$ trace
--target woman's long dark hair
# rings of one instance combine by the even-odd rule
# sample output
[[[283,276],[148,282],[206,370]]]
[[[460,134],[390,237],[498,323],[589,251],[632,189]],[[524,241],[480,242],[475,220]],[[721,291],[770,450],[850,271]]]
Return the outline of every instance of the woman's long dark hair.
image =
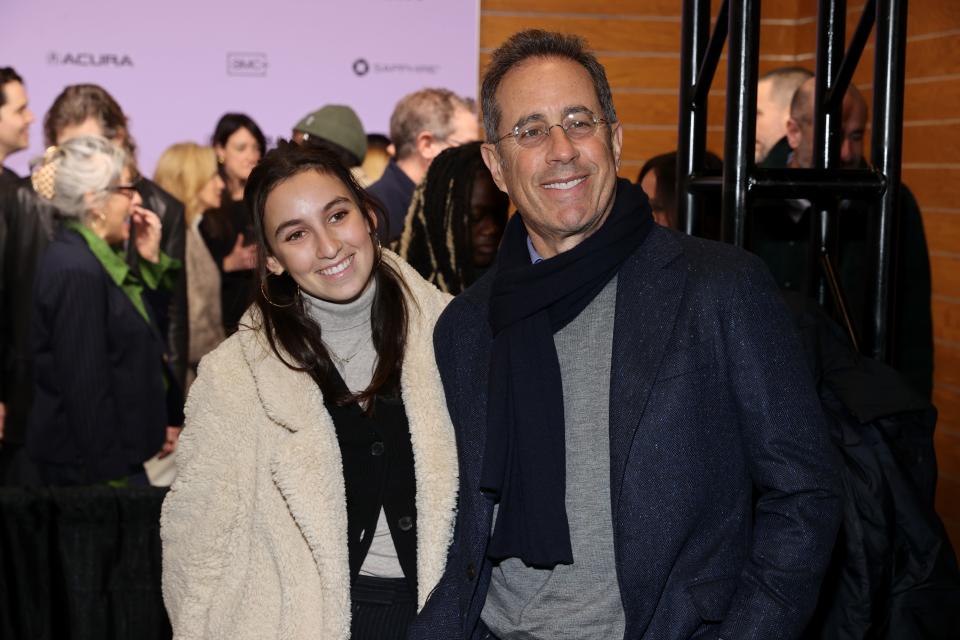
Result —
[[[406,287],[400,275],[383,257],[376,236],[376,223],[385,217],[380,205],[363,190],[350,173],[329,150],[315,147],[302,147],[281,140],[276,149],[271,150],[252,171],[245,188],[244,201],[253,215],[258,245],[258,276],[262,287],[257,288],[254,301],[260,312],[264,331],[274,354],[292,370],[308,372],[318,384],[326,401],[340,406],[356,401],[372,412],[374,395],[394,396],[398,390],[406,339],[408,315],[404,294]],[[264,228],[265,203],[270,192],[284,181],[305,171],[314,171],[336,178],[347,187],[354,202],[371,223],[370,239],[376,253],[371,277],[376,279],[376,292],[371,312],[372,337],[377,356],[377,362],[371,382],[365,390],[355,395],[336,383],[338,375],[322,338],[322,328],[307,315],[297,284],[287,272],[279,276],[271,276],[266,267],[266,259],[270,253]]]

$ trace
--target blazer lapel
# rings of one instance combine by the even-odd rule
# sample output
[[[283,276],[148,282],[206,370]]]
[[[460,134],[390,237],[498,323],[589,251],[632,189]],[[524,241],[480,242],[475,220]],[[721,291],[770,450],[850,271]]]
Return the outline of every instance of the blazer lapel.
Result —
[[[681,253],[679,244],[668,232],[655,228],[643,244],[623,265],[618,276],[611,370],[610,397],[611,500],[613,522],[618,522],[618,511],[625,467],[647,403],[651,388],[671,334],[686,280],[686,274],[681,265],[671,264]]]
[[[308,374],[293,371],[284,365],[261,339],[258,331],[241,330],[241,339],[245,356],[253,374],[262,406],[270,419],[286,430],[278,436],[275,456],[271,463],[271,474],[313,556],[323,588],[323,610],[328,613],[337,613],[337,621],[331,620],[331,629],[341,626],[343,638],[349,634],[349,560],[347,548],[347,521],[345,492],[340,451],[331,417],[324,406],[320,390]],[[248,315],[243,322],[256,327],[257,320]]]

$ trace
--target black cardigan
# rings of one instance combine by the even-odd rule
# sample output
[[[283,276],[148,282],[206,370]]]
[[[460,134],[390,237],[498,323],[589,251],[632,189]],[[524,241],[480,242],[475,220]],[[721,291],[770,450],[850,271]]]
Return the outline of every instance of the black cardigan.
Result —
[[[366,415],[356,402],[338,408],[328,401],[326,406],[334,422],[342,459],[347,505],[348,527],[348,547],[351,582],[355,581],[372,542],[382,506],[385,513],[401,567],[408,584],[415,594],[417,588],[416,519],[414,460],[407,417],[401,397],[389,398],[378,395],[372,417]]]

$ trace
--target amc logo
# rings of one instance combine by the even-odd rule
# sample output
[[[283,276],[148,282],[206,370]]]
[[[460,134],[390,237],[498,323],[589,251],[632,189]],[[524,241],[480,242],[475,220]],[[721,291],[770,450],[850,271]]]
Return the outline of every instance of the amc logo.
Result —
[[[268,67],[268,58],[266,53],[232,52],[227,52],[227,74],[231,76],[257,76],[262,77],[267,75]]]

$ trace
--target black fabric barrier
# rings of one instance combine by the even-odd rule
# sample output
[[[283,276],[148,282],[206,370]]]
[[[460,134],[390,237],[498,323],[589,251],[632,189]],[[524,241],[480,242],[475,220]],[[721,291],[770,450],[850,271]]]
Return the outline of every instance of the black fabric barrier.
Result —
[[[153,640],[168,639],[172,635],[161,597],[161,548],[159,534],[160,508],[166,489],[86,487],[48,490],[0,488],[0,638],[39,640]]]

